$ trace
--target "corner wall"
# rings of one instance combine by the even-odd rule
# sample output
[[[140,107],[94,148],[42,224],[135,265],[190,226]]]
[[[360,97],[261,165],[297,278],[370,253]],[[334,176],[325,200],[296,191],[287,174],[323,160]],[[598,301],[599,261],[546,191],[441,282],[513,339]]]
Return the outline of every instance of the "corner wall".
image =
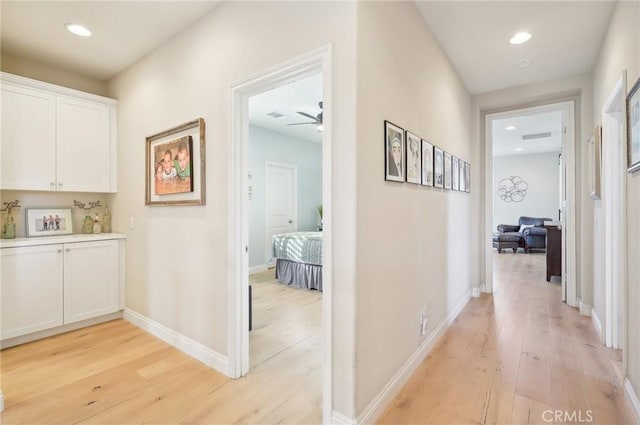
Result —
[[[366,420],[381,400],[386,400],[384,391],[413,355],[419,354],[421,346],[460,304],[467,301],[472,283],[476,280],[474,259],[478,256],[476,234],[471,222],[477,213],[472,207],[472,197],[479,187],[472,179],[471,194],[384,180],[384,120],[388,120],[471,163],[472,170],[481,166],[471,155],[470,113],[471,97],[412,2],[358,2],[358,146],[357,281],[356,408],[360,419]],[[429,323],[427,337],[420,334],[419,313],[423,304],[427,309]]]
[[[640,2],[618,2],[615,9],[593,71],[594,102],[593,119],[596,124],[602,124],[602,109],[607,98],[622,74],[622,70],[627,69],[627,87],[629,91],[640,76]],[[640,171],[627,175],[627,260],[628,270],[626,306],[627,322],[627,347],[623,350],[627,365],[627,376],[637,395],[640,394],[640,261],[640,175]],[[602,321],[605,317],[604,302],[604,280],[603,263],[599,261],[595,263],[597,280],[593,283],[596,296],[595,310]],[[594,247],[604,246],[604,219],[601,201],[598,201],[595,208]]]

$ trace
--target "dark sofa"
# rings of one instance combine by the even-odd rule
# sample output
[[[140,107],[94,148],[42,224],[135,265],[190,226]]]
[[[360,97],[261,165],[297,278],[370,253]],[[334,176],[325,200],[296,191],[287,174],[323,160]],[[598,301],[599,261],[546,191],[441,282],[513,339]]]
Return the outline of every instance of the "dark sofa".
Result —
[[[546,249],[546,236],[547,232],[544,226],[544,221],[553,221],[548,218],[538,218],[521,216],[518,221],[518,225],[500,224],[497,229],[499,233],[508,233],[512,234],[516,233],[520,234],[521,239],[520,246],[524,248],[526,252],[531,252],[532,249]],[[523,225],[530,226],[523,229],[521,233],[520,229]]]

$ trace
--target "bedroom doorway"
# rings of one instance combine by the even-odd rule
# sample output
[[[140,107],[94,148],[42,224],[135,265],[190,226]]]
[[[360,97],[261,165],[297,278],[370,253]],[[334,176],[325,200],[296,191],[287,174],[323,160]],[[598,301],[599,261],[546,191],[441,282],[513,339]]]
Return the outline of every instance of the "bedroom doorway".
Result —
[[[238,378],[248,373],[252,374],[271,367],[279,369],[287,378],[293,396],[300,398],[295,404],[309,410],[304,419],[318,422],[330,417],[332,402],[331,252],[331,148],[332,144],[331,109],[331,47],[327,45],[264,71],[232,86],[232,118],[230,195],[233,199],[229,209],[229,228],[230,234],[229,255],[234,273],[230,276],[229,331],[229,375]],[[320,263],[322,290],[299,289],[290,284],[284,284],[268,266],[268,250],[266,242],[265,181],[268,162],[284,164],[296,164],[298,209],[292,224],[300,231],[317,231],[322,227]],[[255,101],[309,80],[315,79],[319,93],[300,103],[288,105],[288,112],[274,101],[269,109],[255,114]],[[301,164],[287,158],[304,145],[318,155],[300,155]],[[256,213],[262,217],[262,231],[252,232],[252,216]],[[320,140],[314,141],[305,136],[295,137],[289,131],[310,131]],[[316,173],[316,178],[302,177],[311,170]],[[300,95],[308,91],[303,88],[290,90]],[[261,150],[265,151],[263,156],[251,156]],[[259,320],[268,318],[272,321],[268,325]],[[258,294],[257,285],[266,290]],[[304,362],[316,362],[311,366]],[[268,126],[279,125],[278,129]]]

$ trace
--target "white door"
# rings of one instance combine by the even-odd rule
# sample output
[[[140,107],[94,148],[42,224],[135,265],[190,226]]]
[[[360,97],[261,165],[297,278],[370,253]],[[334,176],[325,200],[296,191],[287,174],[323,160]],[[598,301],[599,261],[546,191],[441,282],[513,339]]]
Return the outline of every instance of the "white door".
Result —
[[[53,95],[36,90],[19,87],[4,83],[1,88],[1,150],[2,157],[0,169],[0,189],[30,190],[55,190],[56,153],[55,128],[55,99]]]
[[[1,259],[0,274],[2,283],[1,292],[1,339],[11,338],[63,325],[63,257],[62,244],[30,247],[6,248],[0,250]]]
[[[119,245],[117,240],[100,241],[64,244],[64,323],[66,324],[118,311],[119,269]]]
[[[265,209],[266,215],[265,220],[266,226],[267,266],[274,265],[274,260],[271,253],[271,242],[273,235],[283,233],[293,232],[297,230],[297,188],[296,190],[297,172],[296,167],[292,165],[276,163],[267,161],[265,163],[265,192],[266,204]]]

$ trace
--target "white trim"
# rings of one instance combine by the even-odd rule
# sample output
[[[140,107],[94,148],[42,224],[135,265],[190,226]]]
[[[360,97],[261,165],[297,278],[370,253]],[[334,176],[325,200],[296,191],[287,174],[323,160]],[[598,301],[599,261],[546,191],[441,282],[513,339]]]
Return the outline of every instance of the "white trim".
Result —
[[[471,296],[474,298],[479,298],[482,292],[482,284],[481,286],[477,286],[472,288],[472,291]]]
[[[128,308],[125,308],[123,318],[136,326],[153,335],[170,345],[198,360],[210,367],[227,376],[232,377],[227,357],[210,348],[175,331],[143,315]]]
[[[330,424],[333,425],[355,425],[357,424],[357,420],[352,418],[350,418],[336,411],[332,411]]]
[[[0,412],[4,411],[4,397],[2,392],[0,389]]]
[[[332,191],[332,147],[333,143],[332,96],[333,91],[332,68],[332,45],[328,44],[257,73],[232,85],[230,93],[231,106],[230,137],[228,141],[229,159],[227,166],[232,172],[229,177],[228,200],[228,250],[229,256],[228,297],[228,327],[227,334],[229,370],[231,375],[237,378],[247,373],[249,368],[248,299],[248,168],[247,159],[248,133],[248,100],[251,96],[313,74],[323,73],[323,121],[324,125],[322,153],[323,221],[323,330],[322,407],[324,422],[332,418],[332,358],[333,354],[332,337],[332,217],[331,199]]]
[[[28,78],[4,72],[0,72],[0,80],[3,83],[25,86],[38,90],[42,90],[60,95],[69,96],[100,103],[114,106],[118,104],[118,100],[81,91]]]
[[[602,134],[603,195],[604,221],[605,253],[604,273],[605,277],[605,302],[604,335],[606,346],[618,349],[624,349],[626,342],[625,334],[626,322],[625,310],[627,269],[626,236],[626,171],[626,118],[625,114],[626,82],[626,70],[622,75],[609,95],[602,109]]]
[[[45,338],[79,329],[122,318],[122,311],[116,311],[118,312],[111,313],[97,317],[84,320],[48,329],[6,339],[0,342],[0,349],[4,349]]]
[[[597,314],[595,309],[592,309],[591,314],[592,321],[594,325],[596,331],[599,337],[600,341],[604,344],[604,340],[602,330],[602,325],[600,320]]]
[[[251,274],[260,273],[268,270],[268,268],[266,264],[261,264],[259,265],[253,266],[249,268],[249,274]]]
[[[358,417],[357,424],[366,424],[375,423],[402,387],[409,379],[446,331],[450,325],[461,312],[471,298],[471,287],[464,294],[445,319],[438,324],[437,326],[400,369],[387,383],[377,395],[372,400]]]
[[[483,142],[484,152],[484,231],[482,246],[484,247],[485,275],[485,292],[494,293],[498,288],[493,288],[493,251],[491,239],[493,228],[493,156],[491,122],[495,119],[500,119],[525,114],[555,110],[560,110],[566,113],[567,123],[567,146],[563,146],[566,164],[566,170],[572,171],[567,173],[566,186],[567,209],[565,214],[568,223],[563,227],[563,239],[567,243],[566,273],[563,273],[563,279],[566,279],[567,297],[567,304],[573,307],[577,307],[576,258],[576,182],[575,149],[576,144],[575,135],[575,100],[570,100],[545,104],[540,106],[515,109],[504,112],[489,112],[481,111],[482,124],[484,125],[484,138]]]
[[[579,310],[582,315],[587,316],[591,316],[592,310],[592,306],[583,302],[581,298],[579,301]]]
[[[625,394],[631,403],[632,409],[635,413],[636,423],[640,423],[640,401],[631,383],[627,377],[624,381],[624,386]]]

